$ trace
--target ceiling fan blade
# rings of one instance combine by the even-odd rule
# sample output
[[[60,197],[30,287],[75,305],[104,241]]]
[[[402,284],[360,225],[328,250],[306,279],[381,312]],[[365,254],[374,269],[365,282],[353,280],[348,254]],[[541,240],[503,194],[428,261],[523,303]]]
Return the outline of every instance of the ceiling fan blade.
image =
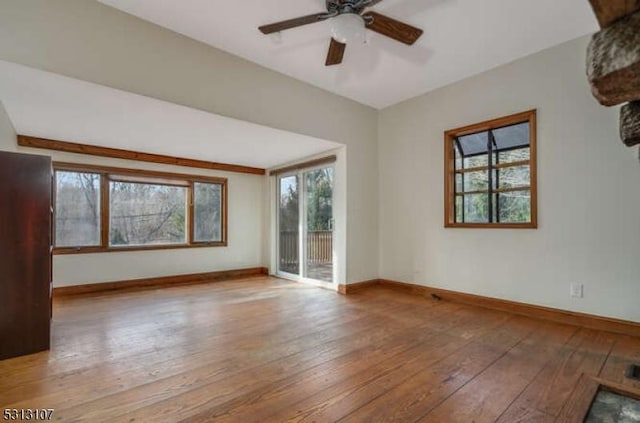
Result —
[[[423,30],[372,11],[368,11],[363,16],[373,18],[373,22],[366,25],[366,28],[406,44],[411,45],[422,35]]]
[[[327,13],[318,13],[314,14],[300,17],[283,21],[278,22],[266,25],[260,26],[259,29],[263,34],[269,34],[297,27],[322,21],[328,18]]]
[[[381,2],[383,0],[373,0],[365,7],[371,7]]]
[[[331,40],[326,60],[325,65],[328,66],[339,64],[342,62],[346,46],[346,44],[341,43],[332,38]]]

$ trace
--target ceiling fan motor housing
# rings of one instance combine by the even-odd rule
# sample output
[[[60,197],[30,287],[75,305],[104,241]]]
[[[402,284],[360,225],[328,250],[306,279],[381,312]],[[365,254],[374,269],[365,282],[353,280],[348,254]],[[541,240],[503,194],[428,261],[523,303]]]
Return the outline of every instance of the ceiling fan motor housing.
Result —
[[[360,15],[364,12],[364,9],[372,2],[369,0],[327,0],[326,3],[328,13],[335,16],[348,13]]]

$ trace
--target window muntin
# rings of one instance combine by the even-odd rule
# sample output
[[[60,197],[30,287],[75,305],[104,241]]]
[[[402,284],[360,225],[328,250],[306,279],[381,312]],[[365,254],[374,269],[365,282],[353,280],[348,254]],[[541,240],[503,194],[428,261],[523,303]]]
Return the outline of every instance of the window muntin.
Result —
[[[63,163],[54,163],[56,175],[56,235],[54,253],[59,254],[146,249],[218,246],[226,246],[226,195],[227,180],[223,178],[197,176]],[[84,223],[79,231],[74,221]]]
[[[533,111],[446,132],[445,163],[446,179],[445,196],[445,226],[476,227],[536,227],[535,140],[535,112]]]
[[[81,172],[56,171],[55,176],[56,187],[55,196],[55,234],[56,246],[65,247],[99,246],[101,241],[100,234],[101,228],[100,175],[95,173]]]

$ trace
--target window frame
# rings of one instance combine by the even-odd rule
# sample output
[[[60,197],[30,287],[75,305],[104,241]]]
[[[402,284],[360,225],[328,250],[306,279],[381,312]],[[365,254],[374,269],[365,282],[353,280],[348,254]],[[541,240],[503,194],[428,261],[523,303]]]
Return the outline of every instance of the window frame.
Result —
[[[491,228],[514,229],[534,229],[538,228],[537,215],[537,148],[536,144],[537,134],[537,113],[535,109],[466,126],[445,131],[444,138],[444,228]],[[454,152],[453,147],[458,137],[523,123],[529,123],[530,132],[529,149],[530,182],[529,183],[531,214],[530,222],[516,223],[489,222],[485,223],[477,222],[470,223],[456,222],[455,209],[456,193],[455,177],[456,173]],[[505,168],[525,165],[521,160]],[[518,191],[518,189],[508,188],[502,191]],[[469,172],[466,168],[464,171]]]
[[[227,178],[155,171],[62,162],[53,162],[54,176],[54,202],[53,206],[54,216],[53,222],[55,235],[55,214],[56,208],[55,201],[57,190],[57,171],[63,171],[99,174],[100,178],[100,246],[94,246],[55,247],[55,238],[53,251],[55,255],[115,252],[142,251],[210,247],[226,247],[228,230],[228,195]],[[187,213],[185,217],[187,235],[185,244],[169,244],[122,246],[111,246],[109,241],[110,221],[110,181],[126,182],[128,176],[131,183],[140,183],[152,185],[177,186],[182,186],[187,189],[186,200]],[[221,241],[199,242],[194,241],[194,220],[195,216],[194,205],[194,185],[196,183],[220,184],[222,193],[221,200]],[[117,177],[112,179],[112,175]]]

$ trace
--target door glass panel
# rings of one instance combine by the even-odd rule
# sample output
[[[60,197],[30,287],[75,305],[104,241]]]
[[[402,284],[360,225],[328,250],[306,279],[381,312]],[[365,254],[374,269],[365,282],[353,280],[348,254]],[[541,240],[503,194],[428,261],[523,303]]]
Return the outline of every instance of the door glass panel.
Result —
[[[278,267],[279,271],[297,275],[300,274],[299,251],[299,206],[298,177],[294,175],[279,178],[279,242],[278,246],[279,262]]]
[[[333,167],[328,167],[310,171],[304,174],[305,184],[305,216],[306,224],[305,267],[305,277],[316,280],[328,282],[333,282]]]

